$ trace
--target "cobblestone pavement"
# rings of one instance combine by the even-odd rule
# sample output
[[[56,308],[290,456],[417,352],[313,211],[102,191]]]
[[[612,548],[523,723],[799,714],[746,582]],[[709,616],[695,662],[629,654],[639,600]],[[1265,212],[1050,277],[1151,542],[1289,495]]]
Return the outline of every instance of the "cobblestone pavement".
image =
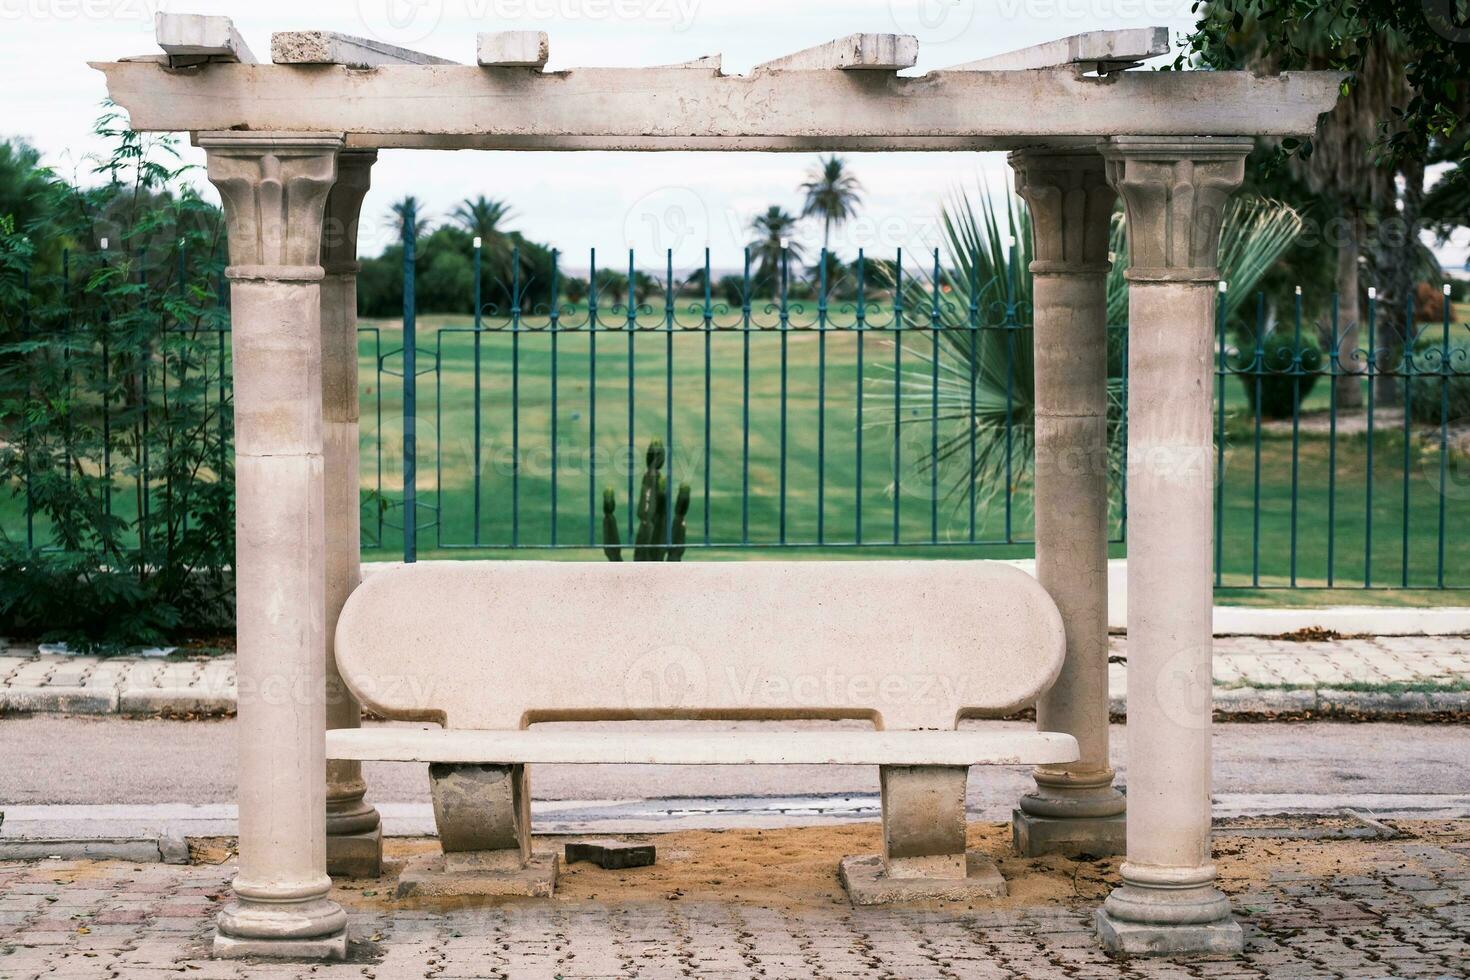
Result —
[[[1244,957],[1110,960],[1095,944],[1089,924],[1095,896],[1062,905],[966,911],[861,910],[832,902],[780,907],[755,903],[677,900],[630,902],[548,900],[485,909],[388,909],[373,889],[337,890],[349,909],[353,943],[349,962],[331,965],[213,961],[206,954],[212,919],[234,869],[229,865],[168,866],[53,861],[0,864],[0,978],[250,978],[370,978],[559,977],[970,978],[1099,978],[1462,977],[1470,975],[1470,843],[1462,824],[1457,833],[1378,843],[1346,873],[1302,867],[1301,862],[1267,870],[1247,885],[1225,883],[1249,937]],[[1331,866],[1334,842],[1323,842],[1317,856]]]
[[[1333,713],[1404,715],[1470,711],[1470,636],[1373,637],[1310,641],[1265,637],[1217,637],[1214,668],[1216,710],[1226,714]],[[38,652],[34,646],[6,645],[0,640],[0,712],[61,712],[73,714],[179,715],[232,713],[237,685],[233,656],[186,659],[118,657],[106,659]],[[1117,635],[1111,639],[1110,694],[1114,714],[1125,713],[1127,640]]]

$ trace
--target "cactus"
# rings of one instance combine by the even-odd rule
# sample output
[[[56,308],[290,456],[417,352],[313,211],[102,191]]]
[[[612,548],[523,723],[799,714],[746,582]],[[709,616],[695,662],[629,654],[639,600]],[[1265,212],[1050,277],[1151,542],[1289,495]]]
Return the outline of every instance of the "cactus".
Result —
[[[691,492],[688,483],[681,483],[675,497],[672,522],[669,517],[668,482],[661,473],[666,457],[662,441],[652,440],[646,452],[646,467],[641,481],[636,511],[638,522],[634,543],[634,561],[681,561],[684,554]],[[623,561],[615,490],[609,486],[603,492],[603,527],[604,551],[610,561]]]

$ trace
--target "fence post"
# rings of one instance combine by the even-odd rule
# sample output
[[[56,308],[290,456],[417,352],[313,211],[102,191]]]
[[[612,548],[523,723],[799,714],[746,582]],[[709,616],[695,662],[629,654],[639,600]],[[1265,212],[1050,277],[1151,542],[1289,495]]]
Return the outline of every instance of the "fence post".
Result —
[[[408,201],[402,217],[403,255],[403,408],[403,542],[405,563],[416,562],[416,393],[415,240],[416,213],[413,201]]]

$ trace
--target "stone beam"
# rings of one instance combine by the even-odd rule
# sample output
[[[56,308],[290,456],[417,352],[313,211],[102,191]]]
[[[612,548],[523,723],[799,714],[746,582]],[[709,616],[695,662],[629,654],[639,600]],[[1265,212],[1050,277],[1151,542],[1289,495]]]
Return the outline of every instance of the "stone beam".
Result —
[[[394,64],[401,65],[450,65],[452,61],[370,39],[346,35],[328,31],[295,31],[272,33],[271,48],[272,62],[279,65],[342,65],[360,68]]]
[[[482,67],[544,67],[549,57],[549,40],[546,32],[526,31],[503,31],[477,34],[477,64]]]
[[[228,17],[157,12],[155,16],[155,40],[167,57],[169,66],[180,67],[210,62],[256,63],[256,59]]]
[[[856,33],[757,65],[755,71],[826,70],[874,70],[891,71],[912,67],[917,63],[918,39],[910,35]]]
[[[1165,26],[1107,31],[1086,32],[955,66],[948,70],[977,70],[982,71],[1043,69],[1075,64],[1102,71],[1117,70],[1169,52],[1169,32]]]
[[[911,79],[884,72],[762,71],[749,76],[728,76],[676,68],[599,68],[547,73],[465,66],[385,66],[371,69],[213,64],[180,72],[145,63],[117,62],[93,65],[106,74],[110,97],[129,112],[132,128],[143,131],[328,131],[346,134],[350,147],[431,145],[437,148],[735,150],[952,149],[1056,143],[1060,139],[1116,135],[1302,135],[1314,133],[1318,116],[1336,104],[1340,73],[1306,72],[1260,77],[1244,72],[1125,72],[1103,78],[1085,76],[1075,68],[1028,72],[938,72]]]

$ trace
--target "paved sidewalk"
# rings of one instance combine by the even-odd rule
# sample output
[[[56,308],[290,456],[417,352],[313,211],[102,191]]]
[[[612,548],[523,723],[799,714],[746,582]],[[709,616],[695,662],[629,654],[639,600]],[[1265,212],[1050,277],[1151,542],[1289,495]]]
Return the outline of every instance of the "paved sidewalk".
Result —
[[[1248,938],[1245,956],[1112,960],[1097,947],[1090,925],[1092,911],[1117,877],[1117,860],[1075,863],[1053,858],[1034,875],[1065,888],[1023,903],[1014,897],[972,908],[856,909],[837,899],[787,901],[737,892],[779,872],[756,869],[701,889],[630,899],[639,872],[602,872],[595,898],[575,882],[558,898],[479,908],[403,907],[386,898],[391,881],[340,883],[332,896],[347,906],[352,943],[348,963],[315,965],[210,960],[207,951],[214,918],[234,870],[232,864],[156,865],[54,861],[0,864],[0,977],[11,980],[47,977],[147,980],[183,976],[214,980],[509,977],[521,980],[594,977],[858,978],[1047,980],[1124,978],[1465,977],[1470,956],[1470,838],[1463,824],[1415,831],[1404,841],[1258,842],[1217,832],[1223,882]],[[1240,870],[1248,856],[1278,853],[1264,869]],[[814,885],[835,889],[835,874]]]
[[[1230,636],[1215,639],[1214,675],[1216,711],[1228,716],[1290,715],[1388,717],[1470,714],[1470,636],[1393,636],[1304,641],[1279,637]],[[184,658],[89,657],[38,653],[34,647],[0,643],[0,711],[183,716],[233,713],[235,706],[236,675],[234,657]],[[1114,715],[1125,714],[1127,640],[1117,635],[1111,641],[1109,687]]]

